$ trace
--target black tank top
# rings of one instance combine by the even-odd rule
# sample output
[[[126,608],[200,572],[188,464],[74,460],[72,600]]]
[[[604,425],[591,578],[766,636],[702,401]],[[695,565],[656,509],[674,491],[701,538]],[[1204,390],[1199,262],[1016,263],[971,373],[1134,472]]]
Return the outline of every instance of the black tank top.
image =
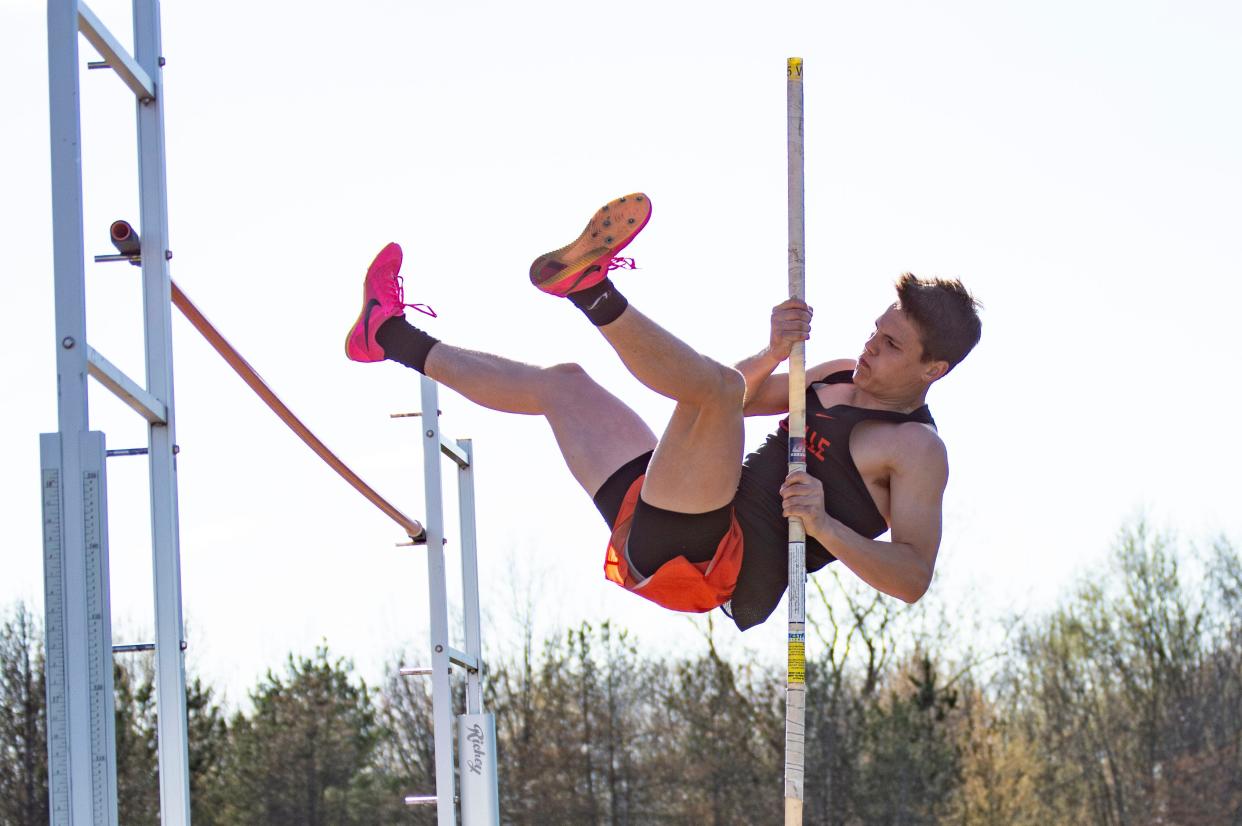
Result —
[[[826,512],[863,536],[874,538],[887,531],[887,523],[877,507],[850,453],[850,436],[855,425],[862,421],[917,422],[934,426],[934,421],[926,404],[909,414],[837,404],[825,409],[815,391],[816,384],[852,383],[852,371],[839,371],[808,387],[806,402],[806,455],[808,472],[824,485]],[[784,559],[787,555],[788,530],[779,489],[788,473],[788,421],[787,417],[758,449],[746,457],[734,506],[744,536],[745,556],[775,554]],[[836,558],[815,539],[807,536],[806,559],[808,572],[821,569]]]

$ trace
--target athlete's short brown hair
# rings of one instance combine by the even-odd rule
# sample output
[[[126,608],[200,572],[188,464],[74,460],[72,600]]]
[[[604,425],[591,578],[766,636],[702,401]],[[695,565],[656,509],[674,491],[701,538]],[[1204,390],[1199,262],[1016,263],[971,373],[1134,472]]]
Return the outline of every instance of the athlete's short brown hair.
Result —
[[[905,313],[919,329],[924,361],[945,360],[951,369],[963,359],[979,341],[981,334],[981,322],[977,311],[983,306],[964,286],[960,280],[935,278],[921,279],[907,272],[898,279],[895,285],[898,297],[897,307]]]

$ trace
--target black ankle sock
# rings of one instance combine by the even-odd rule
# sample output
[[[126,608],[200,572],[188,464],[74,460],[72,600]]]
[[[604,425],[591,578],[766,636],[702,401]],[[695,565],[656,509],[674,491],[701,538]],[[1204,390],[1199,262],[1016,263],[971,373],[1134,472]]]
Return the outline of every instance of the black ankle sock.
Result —
[[[569,295],[570,301],[582,311],[595,326],[603,326],[616,320],[628,306],[628,301],[615,287],[608,277],[593,286]]]
[[[392,360],[425,374],[425,364],[429,352],[440,341],[408,323],[403,316],[395,316],[385,321],[376,331],[375,340],[383,350],[387,359]]]

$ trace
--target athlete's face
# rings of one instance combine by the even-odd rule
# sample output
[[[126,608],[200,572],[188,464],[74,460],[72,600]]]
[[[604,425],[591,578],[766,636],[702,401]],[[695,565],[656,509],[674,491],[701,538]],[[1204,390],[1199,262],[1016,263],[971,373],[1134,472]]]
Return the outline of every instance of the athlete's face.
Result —
[[[918,329],[905,313],[894,305],[876,320],[874,332],[868,339],[858,360],[854,378],[855,384],[870,392],[897,396],[919,393],[947,371],[947,363],[940,361],[923,361],[923,350]]]

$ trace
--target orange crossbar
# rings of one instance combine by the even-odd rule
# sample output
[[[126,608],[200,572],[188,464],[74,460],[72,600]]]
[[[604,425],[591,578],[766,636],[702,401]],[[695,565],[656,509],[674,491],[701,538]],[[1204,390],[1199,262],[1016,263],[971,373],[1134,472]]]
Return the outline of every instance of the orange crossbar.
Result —
[[[368,485],[311,432],[275,394],[258,374],[205,317],[174,282],[171,286],[172,302],[244,381],[291,430],[326,463],[360,493],[404,529],[410,538],[417,541],[425,539],[425,530],[420,523],[407,517]]]

